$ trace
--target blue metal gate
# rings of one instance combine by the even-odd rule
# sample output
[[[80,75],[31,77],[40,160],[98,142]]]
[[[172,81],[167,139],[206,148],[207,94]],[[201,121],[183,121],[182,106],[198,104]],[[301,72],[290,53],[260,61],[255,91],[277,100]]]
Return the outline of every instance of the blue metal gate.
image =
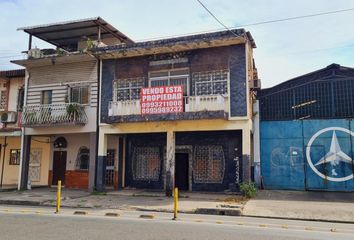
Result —
[[[311,120],[289,121],[262,121],[260,125],[261,141],[261,168],[264,186],[268,189],[320,190],[331,191],[354,191],[354,183],[353,174],[354,164],[353,160],[354,140],[354,124],[353,120],[339,119],[331,120]]]

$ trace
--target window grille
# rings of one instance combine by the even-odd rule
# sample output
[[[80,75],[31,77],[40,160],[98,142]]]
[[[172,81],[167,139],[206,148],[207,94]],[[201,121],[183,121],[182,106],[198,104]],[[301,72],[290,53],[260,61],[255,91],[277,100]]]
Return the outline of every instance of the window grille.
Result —
[[[89,166],[90,151],[87,147],[83,146],[79,148],[76,160],[76,169],[81,170],[88,170]]]
[[[1,94],[0,99],[0,109],[5,109],[7,97],[6,98],[7,92],[8,91],[1,91],[0,94]]]
[[[210,145],[206,146],[195,146],[193,165],[193,177],[195,183],[222,183],[224,175],[225,169],[225,159],[223,150],[222,146],[218,145]]]
[[[228,84],[229,74],[228,70],[218,70],[216,71],[198,72],[192,74],[192,95],[197,95],[195,96],[204,95],[208,95],[227,94],[228,92]]]
[[[31,149],[30,156],[29,166],[28,177],[32,182],[38,182],[40,181],[41,171],[42,150],[43,149]]]
[[[160,172],[161,161],[160,156],[160,151],[158,147],[135,147],[133,151],[133,162],[132,166],[133,178],[134,180],[153,181],[157,181],[159,180]]]
[[[348,79],[344,80],[336,79],[331,79],[324,81],[319,81],[308,83],[298,86],[292,88],[282,89],[276,92],[259,97],[260,105],[260,114],[261,120],[290,120],[313,119],[342,118],[347,118],[354,117],[354,79]]]
[[[116,79],[114,82],[113,87],[114,85],[113,91],[114,89],[113,97],[113,101],[120,101],[135,100],[140,99],[140,90],[145,86],[144,81],[145,83],[145,78],[130,78],[128,79]]]

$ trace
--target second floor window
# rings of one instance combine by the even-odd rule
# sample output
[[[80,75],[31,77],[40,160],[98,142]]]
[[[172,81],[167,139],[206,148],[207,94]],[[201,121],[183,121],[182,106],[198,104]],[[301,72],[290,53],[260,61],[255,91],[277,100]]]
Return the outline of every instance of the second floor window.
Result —
[[[89,102],[89,90],[88,86],[82,86],[78,87],[72,87],[70,90],[70,102],[78,103],[83,104],[88,104]]]
[[[0,109],[5,109],[6,103],[6,98],[7,92],[6,90],[2,90],[1,92],[0,90]]]
[[[41,104],[52,104],[52,90],[45,90],[41,92]]]
[[[18,90],[17,105],[17,111],[21,111],[23,110],[24,100],[24,89],[23,87]]]
[[[187,69],[174,69],[172,70],[161,71],[155,72],[150,72],[149,75],[149,87],[164,86],[168,86],[183,85],[184,89],[183,88],[184,95],[189,95],[189,70]]]

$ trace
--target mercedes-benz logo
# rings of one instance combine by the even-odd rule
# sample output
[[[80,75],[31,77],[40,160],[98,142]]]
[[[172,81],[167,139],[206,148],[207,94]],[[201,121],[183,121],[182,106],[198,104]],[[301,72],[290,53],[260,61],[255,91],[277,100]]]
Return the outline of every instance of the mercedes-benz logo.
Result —
[[[333,167],[337,166],[340,162],[344,162],[349,164],[353,164],[352,158],[342,151],[337,138],[336,131],[344,132],[354,137],[354,132],[344,128],[340,127],[329,127],[320,130],[312,136],[308,143],[306,151],[306,157],[309,165],[314,172],[319,176],[324,179],[336,182],[340,182],[349,180],[353,178],[353,173],[347,176],[343,177],[336,177],[337,173],[335,169],[332,170],[332,175],[334,177],[326,176],[315,167],[323,164],[330,163]],[[311,147],[316,138],[322,134],[329,131],[332,131],[332,138],[330,148],[328,153],[326,154],[314,164],[313,163],[311,157]]]

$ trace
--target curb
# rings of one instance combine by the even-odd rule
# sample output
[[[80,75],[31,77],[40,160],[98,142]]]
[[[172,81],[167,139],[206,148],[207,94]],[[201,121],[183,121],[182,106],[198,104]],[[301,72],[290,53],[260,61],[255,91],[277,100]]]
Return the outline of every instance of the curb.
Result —
[[[290,220],[305,221],[318,222],[335,223],[353,224],[354,224],[354,221],[343,221],[339,220],[323,219],[314,219],[304,218],[288,217],[284,217],[266,216],[262,216],[250,215],[246,215],[242,214],[241,216],[243,217],[258,218],[275,219]]]
[[[36,201],[22,200],[0,200],[0,205],[13,205],[34,206],[40,206],[42,205],[41,202]]]
[[[197,214],[215,215],[235,216],[241,216],[242,214],[242,210],[238,209],[219,208],[197,208],[195,212]]]

